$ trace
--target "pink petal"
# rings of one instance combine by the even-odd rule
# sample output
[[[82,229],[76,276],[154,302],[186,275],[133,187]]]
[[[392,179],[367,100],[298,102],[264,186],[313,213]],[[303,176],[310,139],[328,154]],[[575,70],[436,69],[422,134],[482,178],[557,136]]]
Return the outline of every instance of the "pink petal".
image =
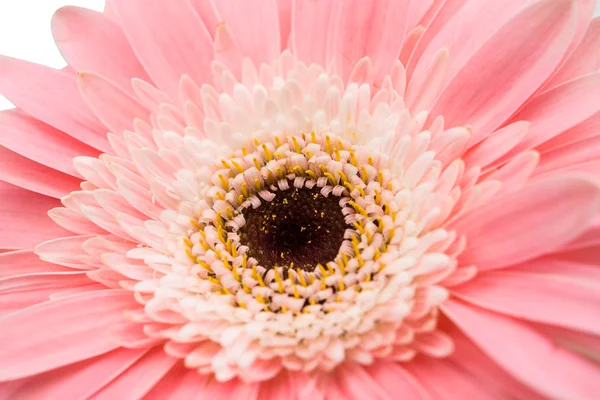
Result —
[[[545,87],[552,88],[581,76],[598,71],[600,68],[600,18],[594,18],[591,23],[582,41],[566,62],[551,79]]]
[[[461,371],[459,367],[445,360],[436,360],[425,357],[419,357],[406,365],[407,371],[418,380],[419,384],[423,386],[429,393],[432,399],[441,400],[475,399],[479,400],[502,399],[496,392],[483,385],[477,380],[468,374]]]
[[[110,147],[106,138],[106,131],[102,124],[97,120],[88,108],[79,93],[74,76],[68,73],[25,61],[2,56],[0,56],[0,92],[21,110],[83,142],[105,152],[109,151]]]
[[[29,399],[44,398],[49,399],[72,398],[88,398],[97,390],[116,377],[144,354],[147,350],[118,349],[109,353],[93,358],[28,378],[16,382],[24,383],[15,393],[17,398]]]
[[[57,170],[73,176],[80,176],[73,167],[72,159],[77,156],[98,156],[97,150],[78,141],[58,130],[40,121],[17,110],[0,111],[0,129],[2,133],[0,140],[1,145],[29,159]]]
[[[139,62],[119,25],[100,13],[84,8],[67,6],[58,10],[54,15],[52,21],[52,28],[54,39],[62,55],[72,67],[79,71],[87,70],[99,73],[128,91],[132,91],[130,79],[135,78],[149,80],[148,75]]]
[[[510,154],[515,154],[526,149],[531,149],[541,144],[584,121],[600,111],[600,106],[596,100],[600,94],[600,73],[594,73],[575,79],[536,96],[514,117],[512,121],[525,120],[531,123],[530,130],[528,134]]]
[[[422,0],[420,1],[410,1],[410,7],[408,13],[408,28],[411,29],[417,26],[421,21],[423,17],[432,6],[435,0]]]
[[[192,6],[212,37],[214,37],[215,32],[219,23],[218,17],[211,1],[207,0],[188,0],[189,4]]]
[[[473,55],[479,49],[504,25],[519,12],[527,0],[489,0],[485,1],[466,1],[462,7],[448,20],[440,31],[430,42],[420,57],[411,77],[411,81],[421,82],[425,80],[428,67],[439,50],[443,48],[447,49],[450,54],[449,64],[445,77],[447,82],[453,78],[465,65]]]
[[[556,148],[547,152],[543,153],[540,164],[534,173],[537,175],[550,174],[566,170],[572,171],[577,169],[585,172],[588,163],[596,161],[600,158],[600,135]]]
[[[215,379],[210,379],[203,389],[198,394],[200,398],[213,399],[234,399],[255,400],[257,399],[260,386],[260,383],[245,383],[237,379],[230,380],[226,382],[220,382]]]
[[[234,0],[211,0],[220,21],[225,23],[231,31],[235,42],[242,55],[251,59],[256,66],[262,63],[272,63],[281,51],[277,4],[275,0],[246,0],[242,2]]]
[[[502,183],[502,192],[506,193],[520,189],[527,183],[535,171],[540,161],[540,156],[538,152],[534,151],[527,151],[516,156],[496,170],[494,170],[492,166],[492,172],[485,179],[489,181],[497,181]]]
[[[71,269],[43,261],[35,254],[30,250],[21,250],[19,251],[13,251],[2,253],[0,253],[0,279],[6,278],[17,275],[22,275],[35,273],[66,272],[72,271]]]
[[[132,365],[120,374],[105,387],[98,391],[91,399],[115,399],[119,398],[128,399],[137,399],[141,398],[153,388],[169,371],[176,363],[178,359],[168,356],[160,346],[155,346]]]
[[[123,319],[123,311],[136,306],[132,293],[119,289],[89,292],[43,303],[14,314],[0,320],[0,339],[5,343],[12,343],[0,349],[0,380],[13,380],[37,374],[105,353],[119,347],[105,335],[107,327]]]
[[[0,316],[4,316],[42,302],[49,300],[51,295],[58,292],[82,286],[88,285],[92,282],[85,274],[85,272],[50,272],[46,273],[37,273],[14,276],[0,279],[0,301],[2,305],[0,312]]]
[[[526,326],[512,319],[487,311],[466,305],[454,300],[449,300],[441,306],[443,312],[479,347],[491,358],[509,373],[541,393],[551,398],[580,399],[595,399],[597,395],[597,383],[600,379],[600,371],[596,366],[565,350],[557,347],[546,338]]]
[[[290,37],[291,31],[291,19],[293,3],[294,0],[277,0],[277,3],[279,15],[280,40],[281,46],[282,51],[289,48],[288,43]]]
[[[401,392],[403,400],[433,400],[417,379],[396,363],[384,361],[377,361],[371,366],[365,367],[365,369],[372,377],[380,388],[393,398]]]
[[[500,393],[505,393],[507,398],[523,400],[544,400],[545,398],[534,392],[527,386],[514,378],[498,365],[477,347],[454,326],[448,326],[444,329],[450,334],[455,345],[455,350],[449,358],[450,361],[469,374],[488,389],[496,391]]]
[[[479,166],[483,168],[489,165],[504,155],[517,145],[528,132],[530,126],[529,122],[521,121],[506,126],[494,132],[483,141],[471,149],[462,157],[466,165],[473,166]]]
[[[465,0],[444,0],[442,4],[434,15],[424,29],[418,43],[417,42],[412,53],[407,55],[411,57],[406,59],[406,64],[408,75],[411,78],[417,63],[422,57],[424,51],[428,48],[431,41],[437,38],[439,34],[450,22],[455,14],[459,12],[463,6],[464,6],[470,3]]]
[[[347,79],[355,65],[359,60],[366,56],[370,57],[374,66],[373,76],[378,82],[385,76],[391,73],[394,63],[398,58],[407,26],[410,2],[406,0],[378,0],[366,2],[361,0],[349,0],[340,2],[337,10],[338,18],[334,47],[335,51],[335,70],[342,78]]]
[[[549,277],[532,273],[511,271],[494,271],[480,274],[473,280],[453,289],[453,294],[468,302],[483,308],[515,317],[536,322],[560,326],[589,333],[600,335],[600,292],[598,288],[555,277]]]
[[[224,65],[236,76],[240,77],[241,73],[243,56],[236,44],[235,39],[233,38],[231,30],[227,24],[222,23],[218,25],[215,34],[215,41],[214,48],[215,60],[222,63]]]
[[[567,130],[562,132],[553,138],[542,144],[537,147],[538,150],[543,153],[565,145],[574,143],[586,139],[596,137],[600,131],[600,111],[586,120]]]
[[[149,122],[149,111],[134,98],[112,83],[101,76],[94,73],[83,72],[78,74],[78,84],[83,97],[96,116],[114,133],[120,134],[127,130],[133,131],[134,120],[138,118]]]
[[[354,363],[348,363],[336,368],[334,373],[326,383],[326,398],[332,400],[359,400],[363,399],[384,400],[390,400],[394,398],[386,392],[372,376],[368,374],[364,367]]]
[[[196,370],[187,368],[182,363],[178,363],[148,392],[144,398],[146,400],[170,400],[191,399],[199,396],[207,382],[208,377],[200,374]]]
[[[0,249],[29,249],[46,240],[69,235],[70,233],[54,223],[47,215],[49,209],[59,206],[60,202],[56,199],[41,195],[0,181],[0,227]]]
[[[568,243],[582,233],[591,222],[597,211],[600,204],[600,192],[595,183],[581,177],[557,176],[530,183],[520,190],[496,198],[466,215],[453,226],[458,232],[467,236],[468,247],[460,257],[462,265],[475,265],[481,270],[495,269],[523,262],[556,250]]]
[[[174,99],[178,99],[180,77],[187,74],[198,83],[205,83],[210,75],[210,66],[213,56],[212,41],[210,35],[201,20],[186,0],[174,0],[167,2],[161,1],[149,3],[144,0],[116,0],[116,6],[126,35],[141,63],[155,83],[167,92]]]
[[[0,145],[0,180],[4,181],[31,191],[52,197],[59,198],[78,188],[81,180],[38,163],[20,155]]]
[[[293,0],[292,18],[291,25],[292,32],[290,40],[291,49],[296,57],[301,61],[308,65],[314,63],[326,67],[331,60],[328,57],[328,43],[333,43],[335,28],[337,20],[334,13],[335,3],[331,1],[311,1]]]
[[[559,254],[554,254],[549,256],[529,261],[523,264],[511,267],[509,271],[514,271],[528,273],[542,274],[548,278],[554,278],[562,280],[566,280],[580,284],[598,288],[600,285],[600,268],[596,265],[591,265],[597,263],[597,260],[593,258],[589,260],[590,264],[561,259]]]
[[[573,38],[576,19],[576,3],[570,0],[541,0],[530,5],[514,17],[491,37],[469,60],[444,91],[433,108],[431,115],[444,115],[447,126],[459,126],[469,124],[474,128],[473,144],[486,136],[520,108],[523,103],[548,77],[555,69]],[[465,92],[473,95],[464,96]]]

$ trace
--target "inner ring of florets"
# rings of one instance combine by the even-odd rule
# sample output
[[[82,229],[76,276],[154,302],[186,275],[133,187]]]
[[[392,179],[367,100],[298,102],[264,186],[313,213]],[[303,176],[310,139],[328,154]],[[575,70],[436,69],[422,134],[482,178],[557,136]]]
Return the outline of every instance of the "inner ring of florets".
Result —
[[[398,210],[393,191],[398,185],[388,170],[378,165],[386,163],[380,156],[368,153],[341,138],[328,134],[277,135],[265,133],[248,147],[220,160],[221,168],[212,175],[212,185],[205,188],[204,206],[200,217],[192,222],[197,229],[182,240],[187,256],[200,267],[198,277],[202,291],[210,295],[218,294],[228,297],[230,305],[244,308],[254,315],[262,312],[281,313],[309,312],[318,314],[346,310],[357,301],[361,293],[381,286],[386,275],[383,271],[390,259],[389,252],[395,233],[395,220]],[[286,243],[286,237],[303,228],[310,228],[313,232],[295,238],[296,243]],[[283,224],[275,224],[276,220],[287,216],[293,220],[286,233]],[[321,240],[320,244],[305,243],[312,235]],[[302,206],[295,209],[285,205],[300,200]],[[302,213],[317,211],[313,221]],[[278,228],[279,232],[268,231]]]

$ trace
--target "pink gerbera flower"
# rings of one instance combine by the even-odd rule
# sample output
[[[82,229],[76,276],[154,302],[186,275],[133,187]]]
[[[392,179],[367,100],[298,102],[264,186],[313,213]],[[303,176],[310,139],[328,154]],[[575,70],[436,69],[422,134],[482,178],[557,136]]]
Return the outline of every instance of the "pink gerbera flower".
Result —
[[[592,20],[594,0],[109,0],[105,14],[74,7],[59,9],[53,21],[54,38],[70,66],[60,71],[5,57],[0,58],[0,91],[19,107],[0,114],[0,397],[22,399],[409,399],[534,399],[591,400],[600,398],[600,184],[600,20]]]

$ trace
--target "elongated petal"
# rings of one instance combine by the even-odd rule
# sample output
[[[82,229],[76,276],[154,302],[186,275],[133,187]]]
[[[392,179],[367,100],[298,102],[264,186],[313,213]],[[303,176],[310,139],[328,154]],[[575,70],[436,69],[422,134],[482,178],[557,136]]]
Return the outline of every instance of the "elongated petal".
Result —
[[[582,41],[566,62],[551,79],[545,87],[552,88],[576,78],[590,73],[597,72],[600,68],[600,18],[595,18],[591,23]]]
[[[334,47],[335,55],[335,70],[342,78],[347,79],[355,65],[359,60],[366,56],[370,57],[374,65],[373,77],[378,80],[391,73],[394,63],[398,58],[408,22],[410,1],[402,0],[378,0],[366,2],[359,0],[341,1],[337,10],[338,18]]]
[[[212,40],[204,25],[194,10],[186,0],[180,0],[148,2],[143,0],[116,0],[115,5],[117,9],[126,35],[141,63],[155,83],[167,92],[174,99],[178,99],[179,83],[180,77],[186,74],[200,84],[206,82],[210,75],[210,66],[213,56]]]
[[[101,121],[114,133],[121,134],[127,130],[133,130],[133,124],[136,117],[149,122],[149,111],[134,98],[112,83],[103,77],[94,73],[83,72],[78,75],[78,83],[83,96],[90,108]]]
[[[466,1],[451,19],[447,20],[444,26],[430,43],[421,56],[411,77],[411,81],[421,82],[427,78],[427,69],[439,49],[446,48],[451,55],[445,79],[449,80],[453,78],[468,61],[478,49],[482,47],[504,24],[517,14],[527,0],[487,0],[485,1]]]
[[[477,142],[495,129],[520,108],[524,101],[536,91],[555,69],[569,45],[574,35],[576,19],[576,2],[569,0],[542,0],[532,4],[519,13],[491,37],[469,60],[444,91],[433,108],[432,115],[444,115],[447,126],[455,126],[469,124],[473,127],[473,142]]]
[[[40,304],[0,320],[0,339],[12,346],[3,346],[0,352],[0,380],[12,380],[40,373],[108,352],[118,347],[105,334],[107,327],[123,319],[123,311],[136,306],[132,294],[124,290],[116,289],[90,292]],[[61,351],[47,351],[50,347]]]
[[[20,251],[15,251],[0,253],[0,279],[6,278],[17,275],[22,275],[36,273],[61,272],[67,272],[71,269],[43,261],[35,254],[30,250],[18,250]]]
[[[88,398],[95,392],[119,375],[146,353],[147,349],[117,349],[106,354],[28,378],[18,381],[24,384],[15,392],[16,398],[28,398],[32,399],[41,398],[55,399],[70,398]]]
[[[207,377],[200,374],[196,370],[187,368],[181,363],[172,368],[152,389],[144,398],[148,400],[169,400],[190,399],[198,396],[206,384]]]
[[[473,280],[455,288],[452,292],[462,299],[481,307],[515,317],[547,324],[560,326],[589,333],[600,335],[600,292],[598,288],[554,277],[547,277],[538,274],[514,271],[496,271],[480,274]]]
[[[224,22],[230,29],[236,45],[244,57],[249,57],[257,66],[261,63],[271,63],[281,52],[278,13],[276,0],[246,0],[242,2],[234,0],[211,0],[217,13],[220,22]]]
[[[465,399],[500,400],[500,396],[489,390],[474,378],[468,374],[465,373],[457,366],[444,360],[438,360],[422,357],[408,364],[406,368],[419,382],[429,393],[432,399],[447,400]]]
[[[0,227],[0,249],[30,249],[43,241],[59,237],[68,236],[69,232],[55,224],[47,215],[47,211],[61,204],[58,200],[5,183],[0,181]]]
[[[394,398],[398,393],[402,393],[403,400],[433,400],[433,398],[429,395],[420,382],[397,363],[379,361],[370,366],[365,368],[368,373],[372,376],[377,385],[391,397]]]
[[[0,111],[0,129],[2,133],[0,137],[0,145],[4,146],[12,151],[41,164],[73,176],[79,176],[73,166],[72,159],[78,156],[98,156],[98,151],[80,142],[58,130],[40,121],[17,110]]]
[[[338,20],[335,17],[335,1],[319,1],[315,2],[298,0],[293,0],[291,47],[298,59],[306,64],[316,63],[324,67],[328,67],[328,46],[333,44],[335,22]]]
[[[517,121],[529,121],[531,124],[529,134],[514,149],[509,156],[524,150],[533,148],[586,120],[600,111],[600,105],[596,100],[600,95],[600,71],[599,73],[589,74],[561,85],[534,97],[512,120]]]
[[[0,180],[4,181],[31,191],[52,197],[59,198],[78,188],[81,180],[38,163],[20,155],[0,145]]]
[[[2,56],[0,60],[0,92],[19,108],[40,120],[95,148],[106,152],[110,149],[106,135],[106,128],[96,119],[80,96],[74,76],[68,73],[25,61]]]
[[[144,355],[112,381],[108,385],[97,392],[91,399],[102,399],[119,398],[136,399],[141,398],[154,387],[173,366],[178,361],[165,353],[162,347],[156,346]]]
[[[530,183],[522,189],[494,199],[457,222],[454,227],[457,231],[466,235],[468,245],[460,260],[467,265],[475,265],[480,269],[495,269],[519,263],[556,250],[578,236],[592,221],[600,205],[600,192],[595,183],[580,177],[558,176]]]
[[[149,77],[139,62],[127,40],[120,26],[101,13],[79,7],[67,6],[58,10],[55,14],[52,21],[52,29],[54,38],[61,53],[70,65],[78,71],[94,71],[114,82],[125,90],[132,92],[130,79],[135,78],[149,81]]]
[[[507,371],[518,379],[551,398],[573,398],[591,400],[597,398],[597,383],[600,379],[600,371],[596,366],[565,350],[557,347],[549,340],[523,324],[509,318],[487,311],[469,306],[454,300],[450,300],[442,305],[442,311],[479,347],[491,358]],[[569,375],[563,372],[569,370]]]

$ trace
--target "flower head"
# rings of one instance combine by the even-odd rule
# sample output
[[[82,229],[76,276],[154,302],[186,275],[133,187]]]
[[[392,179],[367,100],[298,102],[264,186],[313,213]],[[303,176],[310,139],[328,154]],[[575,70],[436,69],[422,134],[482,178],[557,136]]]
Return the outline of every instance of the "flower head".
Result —
[[[600,107],[595,99],[600,89],[598,21],[591,19],[594,0],[362,1],[109,0],[105,14],[72,7],[59,10],[52,23],[56,42],[70,65],[63,72],[4,57],[0,61],[0,91],[19,107],[0,114],[2,160],[0,258],[0,340],[6,344],[0,352],[0,393],[17,398],[157,398],[488,399],[592,399],[598,396],[600,341],[600,289],[596,261],[600,188],[597,182]]]

